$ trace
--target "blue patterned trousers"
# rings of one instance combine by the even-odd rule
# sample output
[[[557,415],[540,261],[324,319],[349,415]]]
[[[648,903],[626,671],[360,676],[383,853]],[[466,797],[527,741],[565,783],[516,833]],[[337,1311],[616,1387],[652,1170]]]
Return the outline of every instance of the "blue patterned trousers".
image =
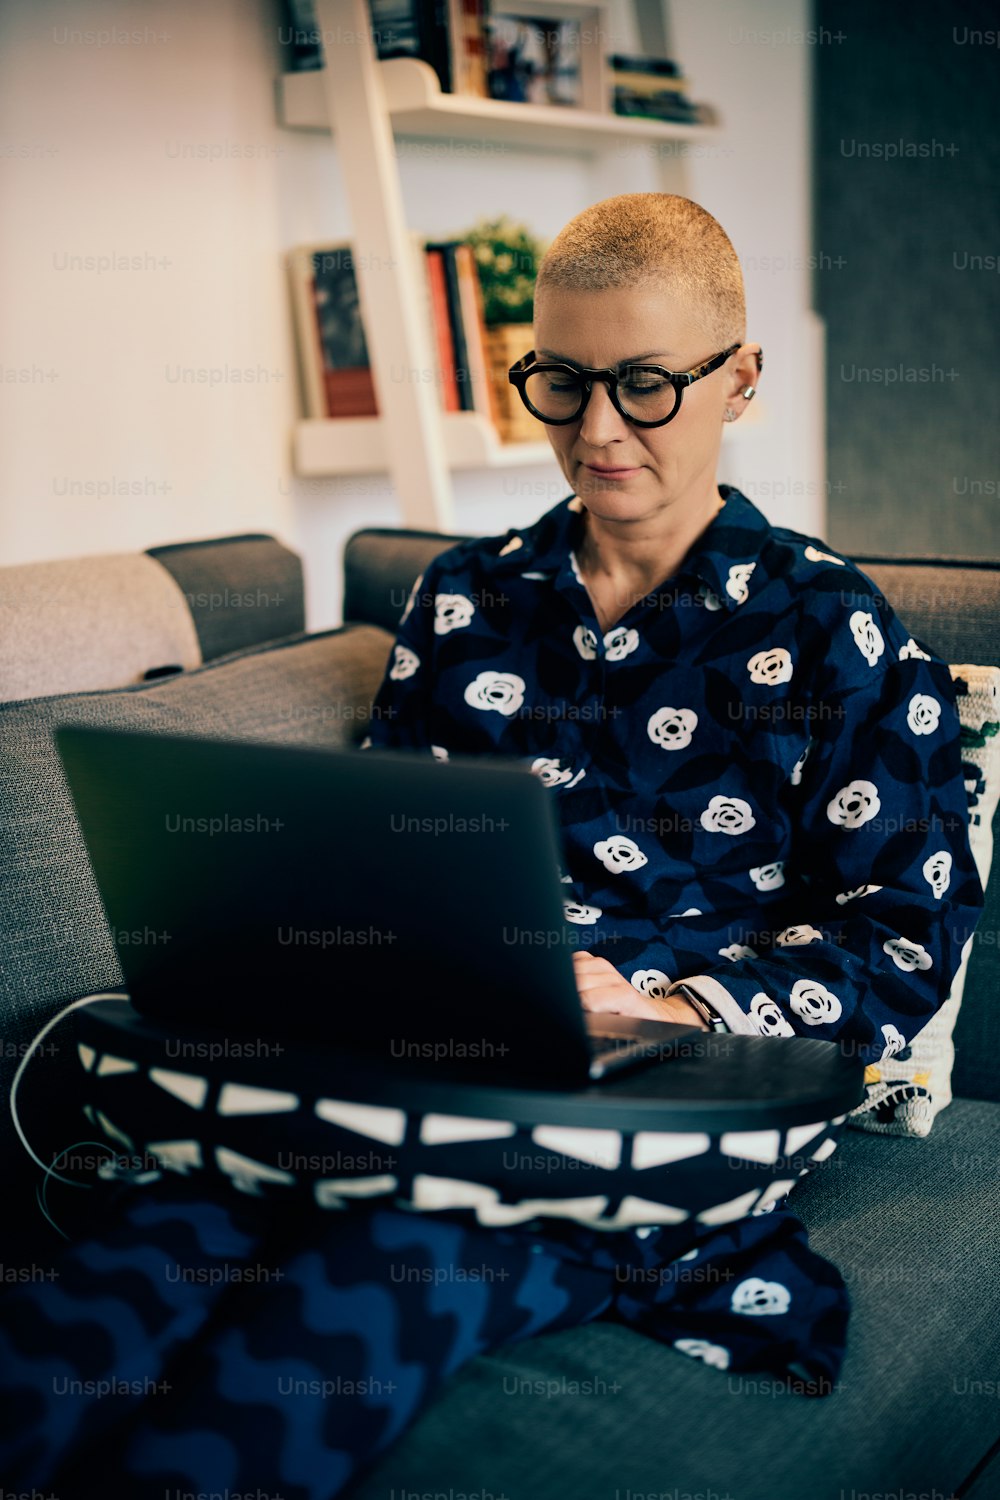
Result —
[[[266,1491],[289,1500],[319,1500],[336,1495],[403,1431],[442,1382],[478,1353],[605,1315],[724,1370],[769,1370],[799,1379],[804,1394],[826,1394],[840,1369],[848,1317],[847,1291],[837,1270],[809,1249],[803,1225],[784,1208],[717,1229],[700,1226],[608,1233],[550,1220],[534,1228],[483,1229],[469,1213],[422,1214],[373,1204],[330,1215],[235,1194],[209,1199],[196,1183],[177,1179],[145,1187],[116,1185],[94,1227],[64,1250],[50,1276],[8,1289],[0,1299],[0,1476],[9,1489],[45,1485],[64,1500],[103,1500],[112,1493],[161,1500],[166,1491]]]

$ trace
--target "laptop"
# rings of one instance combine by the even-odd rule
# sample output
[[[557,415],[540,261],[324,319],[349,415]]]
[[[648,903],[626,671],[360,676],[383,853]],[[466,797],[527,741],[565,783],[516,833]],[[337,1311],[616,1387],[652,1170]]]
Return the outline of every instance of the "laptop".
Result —
[[[323,749],[65,726],[55,736],[133,1006],[145,1017],[170,1026],[221,1029],[229,1035],[322,1044],[461,1077],[570,1086],[665,1056],[699,1027],[583,1011],[570,955],[581,945],[581,927],[565,920],[560,832],[550,793],[525,764],[498,757],[458,757],[442,762],[400,750]]]

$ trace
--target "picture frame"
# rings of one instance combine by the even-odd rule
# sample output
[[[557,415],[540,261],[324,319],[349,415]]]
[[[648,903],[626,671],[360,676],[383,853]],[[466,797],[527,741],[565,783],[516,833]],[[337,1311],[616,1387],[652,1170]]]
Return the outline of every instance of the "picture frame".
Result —
[[[563,0],[497,0],[489,13],[487,29],[487,75],[491,98],[609,114],[609,77],[605,54],[610,49],[611,36],[605,4],[578,4]]]

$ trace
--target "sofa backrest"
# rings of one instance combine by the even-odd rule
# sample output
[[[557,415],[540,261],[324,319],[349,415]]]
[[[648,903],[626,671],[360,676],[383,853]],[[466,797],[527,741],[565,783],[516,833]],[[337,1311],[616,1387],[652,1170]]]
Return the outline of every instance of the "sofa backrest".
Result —
[[[949,663],[1000,666],[1000,562],[949,559],[858,557],[854,559],[913,634]],[[375,624],[394,633],[412,584],[434,556],[468,536],[385,528],[366,528],[352,534],[345,547],[344,621]],[[997,1031],[994,1017],[1000,1007],[1000,959],[995,938],[1000,929],[1000,859],[994,861],[954,1036],[956,1055],[953,1084],[955,1094],[1000,1101],[1000,1068],[997,1064]]]
[[[300,558],[270,535],[248,534],[151,548],[144,552],[112,554],[18,565],[0,569],[0,702],[124,686],[179,669],[190,669],[229,653],[299,633],[305,628],[303,575]]]
[[[42,1027],[76,997],[123,987],[122,963],[132,934],[113,932],[107,920],[51,731],[59,726],[76,725],[330,748],[357,745],[369,729],[371,702],[385,672],[393,637],[382,630],[361,626],[297,636],[224,656],[187,672],[109,690],[41,696],[0,706],[0,1100],[7,1100],[16,1068]],[[77,1011],[69,1013],[48,1036],[44,1063],[50,1088],[58,1091],[74,1078]],[[21,1153],[15,1149],[9,1109],[0,1109],[0,1178]],[[45,1115],[25,1122],[28,1139],[55,1152],[68,1143],[47,1139]]]

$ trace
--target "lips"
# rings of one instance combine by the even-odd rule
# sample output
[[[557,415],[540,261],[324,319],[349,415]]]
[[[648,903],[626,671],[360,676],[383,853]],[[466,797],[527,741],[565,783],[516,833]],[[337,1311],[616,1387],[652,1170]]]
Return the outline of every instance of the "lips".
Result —
[[[639,466],[612,468],[605,468],[590,464],[583,465],[592,473],[608,478],[615,478],[628,477],[641,471]]]

